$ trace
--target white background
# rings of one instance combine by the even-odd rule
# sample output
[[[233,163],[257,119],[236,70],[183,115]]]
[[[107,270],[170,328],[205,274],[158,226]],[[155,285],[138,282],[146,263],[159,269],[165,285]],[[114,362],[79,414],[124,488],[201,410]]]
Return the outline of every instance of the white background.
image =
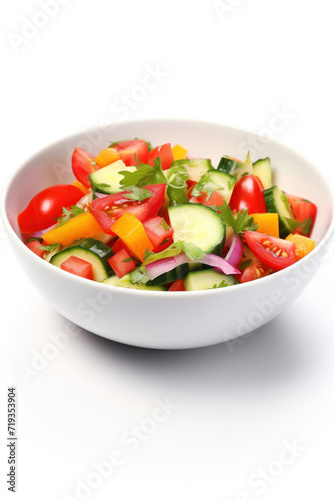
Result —
[[[83,489],[74,493],[79,480],[85,481],[95,470],[93,464],[106,461],[113,451],[120,450],[124,460],[100,486],[86,493],[86,498],[127,500],[135,498],[158,499],[182,498],[228,500],[331,498],[333,494],[334,386],[332,306],[333,256],[324,263],[309,287],[284,314],[235,347],[233,354],[225,345],[184,352],[155,352],[119,345],[80,331],[57,355],[25,382],[18,372],[20,366],[31,367],[55,333],[64,332],[69,323],[53,310],[34,290],[17,265],[1,233],[2,319],[0,348],[1,358],[1,498],[13,498],[6,490],[6,386],[16,385],[18,394],[18,478],[16,498],[42,500],[85,498]],[[88,127],[127,118],[170,117],[205,119],[258,132],[268,128],[277,110],[290,116],[275,138],[305,155],[333,181],[333,47],[332,6],[330,0],[223,0],[217,8],[213,0],[170,0],[166,3],[151,0],[95,1],[64,0],[52,17],[40,15],[42,1],[18,1],[1,3],[1,150],[0,183],[26,156],[62,136]],[[168,398],[177,407],[134,451],[122,442],[123,434],[140,425],[146,425],[159,400]],[[276,464],[287,442],[299,445],[294,462],[289,464]],[[151,68],[163,74],[155,89],[138,91]],[[262,467],[270,472],[263,491],[246,481]],[[32,29],[27,20],[46,25]],[[119,105],[130,94],[130,105]],[[170,328],[178,328],[169,317]]]

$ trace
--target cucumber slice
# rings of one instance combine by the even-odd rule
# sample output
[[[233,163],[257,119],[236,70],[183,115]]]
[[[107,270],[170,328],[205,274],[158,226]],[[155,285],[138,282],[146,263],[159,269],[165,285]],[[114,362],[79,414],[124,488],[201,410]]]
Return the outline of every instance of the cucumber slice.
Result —
[[[212,192],[216,191],[222,198],[224,200],[229,203],[231,198],[234,187],[237,181],[235,177],[225,172],[214,170],[210,170],[202,175],[201,179],[195,186],[193,191],[193,195],[198,194],[202,192],[206,192],[210,195]]]
[[[172,270],[162,274],[154,279],[154,280],[147,282],[146,286],[151,288],[151,286],[159,285],[163,285],[183,278],[188,274],[190,269],[188,263],[185,263],[177,267]]]
[[[239,284],[238,280],[232,276],[228,276],[216,271],[212,269],[206,269],[208,270],[203,270],[191,272],[184,278],[185,291],[205,290],[210,289],[217,287],[224,281],[227,286],[231,286]]]
[[[264,189],[268,189],[272,187],[273,185],[272,176],[271,161],[269,157],[266,158],[257,160],[253,165],[253,171],[255,176],[259,177],[264,187]]]
[[[124,164],[122,160],[118,160],[113,163],[105,167],[104,167],[89,175],[89,177],[94,193],[97,192],[105,194],[111,194],[120,192],[124,190],[120,185],[120,183],[123,179],[123,175],[118,172],[126,170],[134,173],[136,166],[128,167]]]
[[[281,238],[286,238],[295,228],[290,224],[293,219],[293,215],[287,198],[276,185],[272,187],[267,189],[263,191],[266,207],[268,212],[273,213],[278,213],[279,219],[279,232]]]
[[[208,171],[213,169],[213,167],[210,159],[182,159],[180,160],[173,161],[171,167],[176,166],[184,166],[188,173],[190,181],[198,182],[203,174]]]
[[[223,157],[222,157],[217,167],[217,170],[220,171],[225,172],[229,174],[233,174],[233,173],[236,169],[238,165],[238,162],[235,160],[233,160],[225,156]]]
[[[244,176],[253,174],[253,167],[249,151],[246,158],[246,159],[244,163],[238,165],[236,169],[233,173],[233,174],[236,178],[238,180]]]
[[[93,268],[93,277],[95,281],[100,281],[108,277],[114,273],[109,264],[108,260],[114,253],[112,249],[100,241],[90,238],[81,241],[74,246],[70,246],[57,253],[51,258],[50,263],[59,268],[63,262],[73,255],[86,261],[91,263]]]
[[[205,252],[210,253],[219,252],[225,238],[225,226],[222,220],[214,210],[204,205],[200,204],[189,203],[181,205],[168,207],[168,209],[171,225],[174,230],[174,241],[183,241],[195,244]]]
[[[112,276],[108,278],[103,280],[102,283],[115,286],[140,290],[161,291],[166,291],[166,287],[155,285],[157,286],[149,286],[142,284],[132,284],[129,280],[129,275],[126,275],[121,278],[121,280],[116,276]]]

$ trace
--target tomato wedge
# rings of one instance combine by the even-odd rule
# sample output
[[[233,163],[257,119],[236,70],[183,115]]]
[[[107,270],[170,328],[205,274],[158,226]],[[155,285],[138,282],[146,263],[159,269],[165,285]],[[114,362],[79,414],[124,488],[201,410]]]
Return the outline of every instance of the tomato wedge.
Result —
[[[275,270],[280,270],[291,265],[296,262],[295,249],[295,244],[289,241],[252,231],[245,231],[244,234],[247,244],[252,252],[263,264]]]
[[[72,170],[77,180],[86,187],[90,189],[91,185],[89,178],[89,174],[94,172],[100,168],[96,163],[93,156],[88,152],[81,148],[76,148],[73,153],[72,158]]]
[[[315,221],[317,213],[317,208],[315,204],[305,199],[295,196],[291,195],[287,195],[287,198],[291,207],[295,219],[297,219],[301,224],[296,230],[296,232],[302,235],[309,237],[312,231]]]
[[[113,234],[112,227],[113,223],[118,219],[126,212],[130,212],[139,220],[143,222],[157,214],[161,206],[164,199],[166,188],[166,184],[156,184],[145,186],[153,195],[141,202],[131,200],[123,196],[130,191],[125,191],[100,198],[92,201],[90,208],[90,211],[99,223],[106,234]]]
[[[148,160],[149,152],[147,144],[144,140],[137,139],[127,141],[123,141],[118,143],[114,143],[110,146],[119,153],[119,158],[128,166],[134,166],[139,164],[136,157],[140,160],[139,161],[146,164]]]
[[[169,143],[162,145],[155,148],[149,153],[148,162],[149,165],[154,166],[154,162],[157,157],[159,157],[161,161],[161,166],[162,170],[165,170],[171,167],[171,165],[174,160],[173,152],[172,151],[171,145],[172,144]]]
[[[240,212],[244,209],[248,210],[248,214],[257,213],[265,213],[267,212],[263,194],[263,187],[261,182],[256,175],[251,174],[243,177],[236,183],[234,188],[230,202],[230,206],[232,210],[234,209]]]
[[[264,265],[251,251],[244,243],[243,248],[243,255],[238,267],[242,274],[234,276],[242,283],[252,281],[269,275],[272,271],[269,267]]]
[[[18,216],[18,224],[22,233],[29,234],[46,229],[56,223],[56,218],[61,216],[63,207],[69,209],[71,206],[76,204],[83,196],[82,190],[75,186],[66,184],[60,184],[44,189],[34,196],[27,206]]]

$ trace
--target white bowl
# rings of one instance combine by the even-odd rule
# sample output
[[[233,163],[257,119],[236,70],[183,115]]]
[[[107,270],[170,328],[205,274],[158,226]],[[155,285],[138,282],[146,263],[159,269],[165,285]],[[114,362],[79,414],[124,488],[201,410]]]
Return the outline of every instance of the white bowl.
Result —
[[[116,124],[110,131],[97,128],[68,137],[49,146],[28,159],[11,175],[4,188],[1,203],[3,223],[14,252],[27,275],[40,294],[62,315],[81,327],[101,336],[127,344],[144,347],[164,349],[181,349],[205,346],[227,341],[248,333],[268,322],[287,308],[297,297],[308,283],[326,254],[334,228],[333,214],[334,204],[333,190],[321,173],[307,160],[283,145],[248,132],[216,124],[196,121],[160,119],[136,121]],[[54,184],[74,182],[70,164],[71,151],[78,145],[95,153],[107,146],[110,141],[141,136],[156,145],[168,142],[186,147],[193,156],[211,158],[216,165],[223,154],[244,157],[248,147],[253,150],[253,161],[261,157],[270,156],[274,169],[275,183],[286,192],[312,200],[318,206],[318,214],[312,237],[316,240],[317,246],[312,253],[289,268],[256,281],[233,287],[205,291],[173,293],[135,290],[113,287],[83,279],[62,271],[39,258],[24,245],[19,236],[17,216],[38,191]],[[258,145],[259,151],[254,151],[254,144]]]

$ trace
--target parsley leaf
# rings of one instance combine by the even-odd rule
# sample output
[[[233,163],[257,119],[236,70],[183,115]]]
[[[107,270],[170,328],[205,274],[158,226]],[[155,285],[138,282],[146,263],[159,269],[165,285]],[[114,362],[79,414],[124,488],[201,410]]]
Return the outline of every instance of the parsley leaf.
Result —
[[[215,191],[221,188],[218,184],[212,181],[211,178],[210,174],[207,172],[202,175],[200,179],[194,187],[193,191],[192,192],[192,196],[197,197],[201,196],[205,193],[207,195],[206,200],[210,198],[214,191]]]
[[[146,267],[143,265],[133,270],[129,275],[129,277],[130,283],[135,284],[140,283],[145,284],[150,280],[147,274]]]
[[[75,205],[73,205],[72,207],[71,205],[71,210],[69,210],[65,207],[63,207],[61,216],[55,219],[55,220],[59,221],[58,227],[61,226],[67,222],[70,218],[75,217],[85,212],[86,211],[80,208]]]
[[[120,262],[124,263],[128,263],[132,262],[133,259],[130,257],[126,258]]]
[[[74,205],[72,206],[71,207],[71,217],[74,217],[83,213],[85,213],[85,210],[80,208],[75,205]]]
[[[144,265],[160,260],[164,258],[174,257],[180,254],[181,252],[181,248],[177,247],[175,243],[169,246],[169,247],[162,251],[157,253],[149,252],[150,251],[145,252],[144,259]]]
[[[186,254],[188,258],[194,261],[202,259],[206,254],[203,250],[193,243],[189,242],[181,241],[182,240],[175,242],[174,245],[178,248],[179,248]]]
[[[284,218],[288,225],[291,231],[291,232],[295,231],[300,224],[298,220],[293,219],[285,217],[286,218]]]
[[[40,249],[41,250],[49,252],[52,252],[58,249],[58,243],[54,243],[54,244],[48,246],[42,245],[39,247]]]
[[[246,260],[239,265],[239,270],[243,270],[247,268],[252,264],[252,260],[251,259],[247,259],[249,260]]]
[[[164,245],[169,241],[170,241],[170,238],[168,237],[160,243],[159,242],[159,246],[163,246]]]
[[[301,231],[306,237],[309,233],[312,227],[312,218],[310,217],[306,219],[300,224]]]
[[[95,167],[96,165],[96,161],[91,159],[89,161],[91,165]]]
[[[213,285],[212,289],[224,288],[228,286],[230,286],[224,281],[226,280],[222,280],[218,285],[216,284]]]
[[[153,194],[148,190],[144,188],[140,188],[136,186],[130,186],[126,189],[131,192],[128,192],[130,193],[124,195],[124,198],[129,198],[127,199],[138,201],[142,201],[148,198],[153,196]]]
[[[30,238],[28,241],[28,243],[35,241],[37,241],[41,243],[42,243],[43,239],[41,238]]]
[[[158,156],[154,162],[154,166],[146,165],[138,161],[140,166],[135,172],[120,171],[124,178],[120,181],[120,185],[126,189],[133,186],[142,187],[151,184],[167,184],[167,194],[170,200],[170,205],[176,205],[189,202],[185,192],[186,184],[186,180],[188,180],[189,176],[184,166],[178,166],[168,169],[165,176],[161,166],[161,160]]]
[[[250,231],[254,231],[259,228],[258,224],[254,224],[253,217],[249,216],[247,210],[243,209],[242,212],[237,212],[236,216],[235,218],[229,205],[224,200],[224,205],[220,205],[218,210],[222,211],[220,215],[226,225],[230,226],[234,231],[237,235],[244,234],[242,233],[246,230]]]

